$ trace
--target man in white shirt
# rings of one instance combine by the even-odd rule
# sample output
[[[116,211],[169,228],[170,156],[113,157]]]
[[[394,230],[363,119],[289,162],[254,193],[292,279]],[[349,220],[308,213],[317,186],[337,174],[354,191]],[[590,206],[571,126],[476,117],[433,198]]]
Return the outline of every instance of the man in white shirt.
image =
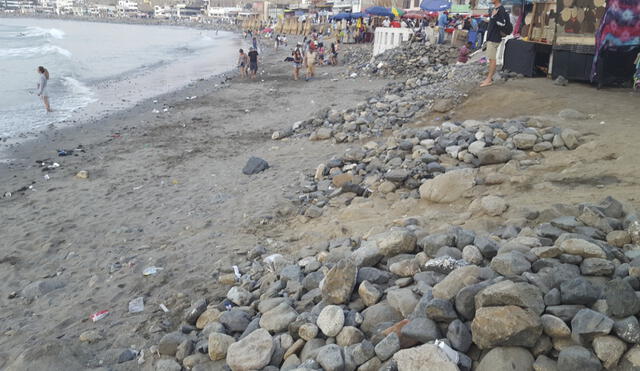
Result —
[[[388,18],[385,18],[382,24],[384,28],[385,27],[390,27],[390,22]]]

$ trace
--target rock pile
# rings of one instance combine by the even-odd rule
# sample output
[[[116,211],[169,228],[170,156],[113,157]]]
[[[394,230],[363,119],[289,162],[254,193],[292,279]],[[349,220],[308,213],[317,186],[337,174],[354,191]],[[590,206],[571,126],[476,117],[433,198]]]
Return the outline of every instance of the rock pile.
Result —
[[[291,129],[274,133],[272,139],[280,139],[294,135],[309,135],[310,140],[319,140],[332,139],[338,142],[351,142],[375,136],[382,136],[385,130],[397,129],[426,113],[433,112],[444,113],[451,110],[467,96],[467,92],[480,81],[483,67],[479,65],[463,65],[459,66],[448,66],[430,67],[419,77],[412,77],[405,80],[389,83],[386,88],[356,106],[340,111],[328,108],[318,111],[312,118],[294,123]]]
[[[181,331],[165,334],[157,348],[160,358],[154,362],[192,369],[219,369],[224,363],[232,370],[419,370],[427,365],[434,370],[598,370],[605,368],[640,369],[640,325],[636,316],[640,311],[640,217],[610,196],[598,204],[584,204],[543,211],[538,224],[526,220],[490,234],[454,227],[441,233],[430,234],[412,222],[364,240],[357,238],[329,241],[324,245],[298,251],[295,256],[268,255],[258,248],[249,254],[250,259],[239,264],[239,272],[219,275],[220,282],[232,285],[224,302],[207,304],[202,298],[186,311]]]
[[[450,65],[446,62],[450,59],[449,46],[412,43],[387,51],[365,65],[359,65],[357,61],[351,61],[351,67],[359,73],[371,73],[390,78],[404,76],[408,78],[390,83],[381,91],[354,107],[339,111],[328,108],[318,111],[312,118],[294,123],[290,129],[274,132],[272,139],[281,139],[294,135],[310,135],[310,140],[321,140],[333,138],[339,142],[350,142],[373,136],[381,136],[384,130],[395,129],[423,114],[433,111],[443,113],[450,110],[465,97],[468,91],[479,83],[485,66],[477,64],[457,65]],[[364,49],[358,48],[358,52],[366,56]]]
[[[406,189],[406,196],[426,199],[436,202],[452,202],[475,184],[476,174],[468,168],[511,162],[509,166],[518,168],[540,163],[536,153],[553,150],[574,149],[579,145],[579,134],[574,130],[543,126],[535,119],[504,121],[487,121],[467,120],[463,122],[446,122],[439,126],[399,129],[385,141],[370,141],[361,146],[349,148],[341,157],[336,157],[318,166],[314,173],[308,173],[300,182],[298,202],[318,208],[324,207],[335,197],[349,193],[353,196],[365,196],[377,192],[384,194]],[[504,177],[497,174],[478,181],[488,184],[497,184],[504,181]],[[349,196],[343,201],[350,201]]]
[[[419,78],[424,78],[427,74],[427,70],[431,67],[438,67],[455,63],[458,53],[457,48],[450,45],[443,45],[426,43],[411,43],[407,42],[396,48],[388,50],[372,58],[372,48],[353,48],[347,49],[341,58],[344,63],[350,65],[354,71],[371,75],[377,75],[383,77],[408,76]]]

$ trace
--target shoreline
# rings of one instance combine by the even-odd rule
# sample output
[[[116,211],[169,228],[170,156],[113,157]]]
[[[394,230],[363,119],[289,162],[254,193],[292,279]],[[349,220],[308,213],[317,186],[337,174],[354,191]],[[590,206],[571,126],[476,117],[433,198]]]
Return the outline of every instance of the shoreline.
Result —
[[[237,69],[230,68],[212,75],[198,77],[186,84],[178,84],[179,86],[168,91],[157,95],[152,95],[136,101],[136,94],[129,92],[126,99],[111,93],[112,99],[106,103],[109,107],[105,107],[105,101],[96,99],[86,106],[70,112],[70,117],[48,124],[44,127],[12,136],[0,138],[0,175],[7,161],[16,160],[16,158],[6,155],[14,150],[17,146],[21,146],[30,141],[39,141],[42,137],[49,138],[53,137],[56,130],[72,129],[77,126],[98,125],[100,121],[108,120],[109,116],[125,111],[132,110],[139,106],[152,107],[151,103],[155,100],[171,97],[177,98],[180,94],[184,94],[188,91],[199,91],[199,84],[205,87],[208,83],[217,84],[226,81],[231,77],[237,75]],[[148,79],[147,74],[158,73],[157,67],[141,75],[137,74],[108,82],[107,85],[115,83],[119,84],[130,83],[137,79]],[[229,32],[232,40],[241,43],[246,42],[237,31],[222,31]],[[87,20],[64,17],[40,17],[35,19],[46,19],[80,21]],[[144,25],[141,23],[103,22],[107,23]],[[149,87],[140,86],[136,91],[145,91]],[[154,24],[149,23],[145,25],[170,26],[171,24]],[[177,27],[189,27],[189,25],[172,24]],[[106,87],[102,93],[115,89]],[[169,66],[162,66],[159,68],[176,68]],[[190,27],[196,29],[203,29],[196,27]],[[23,18],[34,18],[32,17],[19,17]],[[271,49],[267,46],[266,50]],[[180,63],[177,61],[172,64]]]
[[[127,24],[140,25],[161,25],[168,26],[189,27],[198,29],[217,30],[235,32],[240,32],[240,29],[237,25],[225,23],[205,23],[199,22],[167,20],[152,18],[107,17],[76,16],[47,14],[41,14],[35,13],[31,14],[9,13],[0,13],[0,19],[5,18],[27,18],[42,19],[63,20],[82,21],[100,23]]]

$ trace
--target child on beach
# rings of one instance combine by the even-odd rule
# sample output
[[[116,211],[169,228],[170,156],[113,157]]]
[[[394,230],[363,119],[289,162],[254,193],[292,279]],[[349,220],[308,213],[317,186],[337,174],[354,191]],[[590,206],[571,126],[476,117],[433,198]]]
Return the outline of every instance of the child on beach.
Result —
[[[457,64],[466,64],[469,58],[469,55],[471,51],[472,44],[471,42],[467,42],[466,44],[461,47],[459,51],[459,55],[457,60]]]
[[[248,58],[247,54],[244,53],[243,49],[239,49],[238,67],[240,71],[240,77],[245,78],[247,74]]]
[[[293,59],[293,74],[294,80],[298,80],[299,78],[299,72],[302,66],[303,60],[302,54],[299,48],[297,48],[293,51],[292,55]]]
[[[47,112],[52,112],[49,102],[49,98],[48,87],[47,88],[49,77],[49,73],[47,69],[42,66],[37,67],[37,71],[39,74],[40,78],[39,82],[37,86],[37,91],[38,91],[37,95],[41,97],[43,101],[45,108]]]
[[[337,65],[338,63],[338,46],[339,42],[337,39],[335,43],[332,42],[330,48],[330,58],[329,60],[331,65]]]

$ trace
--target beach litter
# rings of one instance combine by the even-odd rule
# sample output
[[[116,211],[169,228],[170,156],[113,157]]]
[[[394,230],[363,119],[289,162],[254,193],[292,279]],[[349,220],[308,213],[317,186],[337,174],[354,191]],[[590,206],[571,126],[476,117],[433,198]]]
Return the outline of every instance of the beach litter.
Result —
[[[169,311],[169,309],[164,305],[166,304],[161,304],[159,305],[160,307],[163,311],[163,312],[168,313]]]
[[[164,269],[160,267],[150,266],[152,267],[148,267],[143,270],[143,274],[144,276],[155,275],[159,271]]]
[[[103,310],[99,311],[90,315],[90,319],[94,322],[95,322],[106,317],[109,313],[109,311],[107,310]]]
[[[130,313],[138,313],[144,311],[144,301],[143,297],[137,297],[129,302],[128,307],[129,314]]]

